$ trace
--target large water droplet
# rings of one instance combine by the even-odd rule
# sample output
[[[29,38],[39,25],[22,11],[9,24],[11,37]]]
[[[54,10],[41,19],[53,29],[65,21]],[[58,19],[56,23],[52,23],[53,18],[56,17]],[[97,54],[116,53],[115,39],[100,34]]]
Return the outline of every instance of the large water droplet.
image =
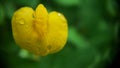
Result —
[[[21,21],[20,19],[18,23],[22,25],[24,24],[24,20],[22,18]]]

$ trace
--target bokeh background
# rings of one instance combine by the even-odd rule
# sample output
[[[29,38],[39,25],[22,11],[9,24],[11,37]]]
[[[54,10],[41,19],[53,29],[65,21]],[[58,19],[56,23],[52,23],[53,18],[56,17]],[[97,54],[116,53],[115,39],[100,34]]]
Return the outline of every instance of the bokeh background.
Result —
[[[120,17],[119,5],[117,0],[0,0],[0,63],[0,68],[108,68],[112,67],[114,68],[118,68],[120,67],[116,67],[119,60],[117,57],[119,48],[116,44],[119,42],[117,39],[119,24],[120,20],[119,15]],[[11,26],[11,19],[14,12],[18,9],[22,7],[27,6],[32,7],[34,10],[39,3],[45,4],[43,5],[47,8],[48,12],[53,11],[57,11],[63,13],[67,19],[68,20],[69,32],[68,40],[64,48],[60,52],[46,56],[42,57],[39,57],[39,59],[36,59],[35,56],[30,53],[29,52],[22,49],[16,44],[13,38]]]

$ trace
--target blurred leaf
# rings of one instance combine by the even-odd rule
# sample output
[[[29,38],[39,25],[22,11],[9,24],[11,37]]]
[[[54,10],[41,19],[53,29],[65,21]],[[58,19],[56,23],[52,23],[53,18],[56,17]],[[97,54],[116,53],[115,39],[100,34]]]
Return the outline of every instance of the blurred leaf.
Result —
[[[15,10],[15,7],[12,2],[6,2],[5,4],[5,8],[6,14],[9,19],[11,19],[13,14]]]
[[[108,12],[109,12],[111,16],[115,16],[116,14],[115,8],[115,4],[114,0],[107,0],[106,3],[106,8]]]
[[[80,4],[81,2],[80,1],[82,0],[54,0],[54,2],[62,6],[69,6],[67,7],[72,6],[76,6]]]
[[[17,3],[24,6],[28,6],[34,8],[38,5],[40,0],[16,0]]]
[[[0,25],[2,25],[5,17],[4,10],[2,5],[0,5]]]
[[[101,55],[99,54],[95,54],[95,57],[93,61],[87,68],[99,68],[95,66],[98,66],[99,62],[100,64],[101,59]]]
[[[20,53],[19,54],[20,57],[23,58],[28,58],[29,56],[29,52],[27,50],[21,49]]]
[[[39,56],[32,53],[24,49],[21,49],[19,53],[19,56],[24,59],[28,59],[36,61],[39,61]]]
[[[106,31],[108,29],[108,25],[104,20],[100,20],[99,24],[98,22],[98,27],[99,31]]]
[[[83,48],[88,46],[88,42],[86,41],[82,35],[78,34],[75,28],[73,27],[69,27],[69,36],[68,40],[75,44],[78,48]]]
[[[118,41],[118,35],[119,37],[118,33],[119,34],[120,22],[117,22],[114,27],[114,32],[115,30],[114,35],[115,39],[118,43],[117,39]]]

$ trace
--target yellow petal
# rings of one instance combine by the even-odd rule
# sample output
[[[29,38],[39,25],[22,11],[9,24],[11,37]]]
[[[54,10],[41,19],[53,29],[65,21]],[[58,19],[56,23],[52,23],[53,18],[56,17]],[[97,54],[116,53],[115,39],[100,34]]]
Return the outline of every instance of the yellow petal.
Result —
[[[34,20],[35,18],[33,25],[34,28],[38,34],[39,34],[40,38],[44,38],[44,37],[47,33],[48,25],[47,27],[48,21],[48,13],[45,7],[41,4],[39,4],[36,9],[34,15]]]
[[[34,12],[32,8],[26,7],[24,7],[20,9],[15,12],[12,18],[12,29],[14,38],[17,44],[21,46],[23,48],[33,52],[37,52],[34,50],[36,47],[34,43],[36,43],[36,41],[38,37],[37,33],[35,32],[32,26],[33,26],[33,22],[34,18],[33,20],[33,14]]]
[[[44,38],[42,34],[43,34],[45,34],[40,30],[43,28],[37,29],[35,29],[36,25],[34,28],[34,25],[37,24],[33,21],[35,20],[33,16],[34,12],[32,8],[27,7],[23,7],[25,8],[22,8],[16,11],[13,16],[12,19],[12,25],[13,35],[15,40],[18,45],[27,50],[34,53],[34,54],[41,55],[46,55],[48,52],[46,48],[47,46],[47,44],[45,40],[45,36]],[[41,31],[42,35],[41,33],[41,36],[37,31],[37,30]],[[39,22],[37,23],[42,23],[40,22]]]
[[[67,21],[64,16],[60,13],[56,12],[51,12],[49,15],[49,25],[48,23],[49,27],[49,31],[48,35],[50,44],[49,45],[48,47],[50,48],[50,53],[54,53],[60,51],[64,46],[66,42],[68,35],[68,30]]]
[[[48,18],[48,13],[45,7],[43,6],[45,5],[39,4],[36,9],[35,12],[35,16],[34,17],[39,20],[46,19]]]
[[[38,46],[39,50],[39,54],[42,55],[47,55],[48,53],[47,45],[49,44],[49,41],[46,41],[47,37],[48,27],[48,13],[45,7],[43,6],[45,5],[39,4],[36,9],[34,13],[34,17],[33,26],[34,30],[37,32],[39,41],[38,40],[39,45]]]

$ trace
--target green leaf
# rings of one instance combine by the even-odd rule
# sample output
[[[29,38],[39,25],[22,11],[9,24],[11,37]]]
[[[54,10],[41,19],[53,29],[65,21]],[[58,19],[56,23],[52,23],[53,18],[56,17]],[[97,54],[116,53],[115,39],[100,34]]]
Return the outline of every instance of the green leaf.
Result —
[[[28,58],[29,56],[29,52],[27,50],[21,49],[20,53],[19,54],[20,57],[23,58]]]
[[[1,4],[0,7],[0,25],[2,25],[5,17],[4,12],[3,6]]]
[[[54,2],[62,6],[75,6],[80,4],[80,0],[54,0]]]
[[[109,12],[111,16],[115,16],[116,14],[115,7],[114,2],[115,4],[114,0],[107,0],[106,4],[106,8],[108,12]]]
[[[13,14],[15,10],[15,7],[12,2],[6,2],[5,5],[6,14],[9,19],[11,19]]]
[[[77,48],[84,48],[85,46],[85,49],[88,45],[88,43],[82,35],[78,34],[75,28],[76,27],[69,27],[69,36],[68,40],[75,44]]]
[[[16,2],[21,5],[28,6],[35,8],[39,3],[39,0],[17,0]]]

